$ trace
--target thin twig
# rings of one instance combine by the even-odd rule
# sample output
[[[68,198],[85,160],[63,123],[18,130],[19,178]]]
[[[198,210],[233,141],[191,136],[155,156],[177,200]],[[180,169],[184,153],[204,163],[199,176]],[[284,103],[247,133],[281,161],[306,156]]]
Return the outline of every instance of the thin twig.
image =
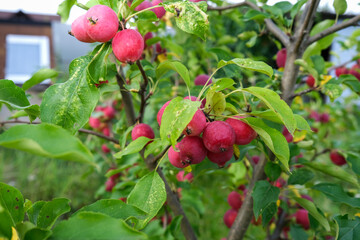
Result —
[[[103,139],[110,141],[116,144],[119,144],[119,142],[117,139],[103,135],[103,134],[91,130],[85,129],[79,129],[78,132],[80,132],[96,136]],[[19,120],[15,119],[17,120],[4,121],[0,122],[0,126],[2,126],[6,124],[39,124],[42,122],[32,122]]]
[[[348,64],[354,61],[355,60],[351,59],[341,64],[334,66],[331,67],[327,69],[328,72],[332,71],[338,69],[336,68],[344,67]]]
[[[321,155],[331,151],[331,149],[327,148],[325,149],[324,149],[320,152],[314,154],[314,155],[310,160],[310,161],[314,161],[317,157]]]
[[[311,87],[313,88],[309,88],[297,93],[295,93],[289,97],[291,98],[289,99],[292,99],[298,96],[301,96],[310,92],[314,91],[318,91],[321,89],[318,87]]]
[[[278,220],[276,224],[276,227],[273,233],[268,239],[271,240],[276,240],[280,239],[280,235],[282,231],[282,230],[286,225],[289,222],[286,220],[286,216],[287,214],[285,210],[283,210],[280,215]]]
[[[244,2],[233,4],[225,6],[216,7],[208,6],[207,10],[210,11],[221,11],[219,12],[226,10],[232,9],[243,6],[247,6],[247,2],[245,0]]]
[[[343,21],[342,23],[334,25],[317,34],[313,36],[308,39],[307,44],[309,45],[331,34],[348,27],[351,26],[356,26],[360,20],[360,15],[358,15],[346,21]]]
[[[141,101],[140,106],[139,114],[136,120],[140,122],[140,124],[143,120],[144,113],[147,100],[149,99],[151,95],[148,94],[146,97],[146,92],[147,86],[149,81],[144,69],[143,68],[139,60],[137,60],[136,63],[140,71],[144,81],[143,82],[140,87],[139,93]]]
[[[122,101],[124,102],[124,106],[127,119],[129,125],[134,125],[136,121],[135,120],[135,113],[132,100],[132,96],[130,92],[125,88],[125,81],[123,77],[118,72],[116,76],[117,82],[120,88],[120,92],[122,97]]]

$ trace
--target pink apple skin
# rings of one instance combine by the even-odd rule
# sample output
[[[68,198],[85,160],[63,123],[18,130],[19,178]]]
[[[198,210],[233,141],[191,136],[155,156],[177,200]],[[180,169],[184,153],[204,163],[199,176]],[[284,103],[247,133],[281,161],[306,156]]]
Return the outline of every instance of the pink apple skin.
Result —
[[[320,122],[324,123],[328,123],[330,120],[330,115],[327,113],[322,113],[320,116]]]
[[[208,1],[206,0],[190,0],[188,1],[195,2]]]
[[[278,68],[284,68],[285,66],[287,56],[287,52],[286,48],[282,48],[284,49],[279,50],[276,56],[276,61]]]
[[[160,19],[165,15],[166,11],[165,11],[164,7],[160,7],[152,9],[158,18]],[[158,5],[163,2],[162,0],[153,0],[152,2],[153,6],[154,6]]]
[[[234,130],[236,138],[235,140],[235,144],[240,145],[246,145],[248,144],[257,137],[257,133],[247,124],[237,119],[228,118],[225,122],[229,124]]]
[[[104,114],[105,118],[110,119],[114,118],[115,116],[116,111],[115,110],[112,106],[108,106],[102,109],[102,110]]]
[[[308,215],[308,211],[304,209],[300,209],[295,213],[296,223],[302,226],[305,230],[309,229],[310,225],[309,217]]]
[[[200,74],[202,75],[197,76],[194,81],[195,85],[205,86],[203,85],[207,84],[206,85],[208,85],[212,84],[212,79],[209,80],[209,82],[208,80],[210,76],[209,76],[205,74]],[[208,82],[209,83],[206,84],[207,80]]]
[[[85,14],[79,17],[72,23],[71,28],[71,34],[78,40],[82,42],[91,43],[96,42],[87,34],[86,27],[86,18]]]
[[[223,219],[225,224],[228,228],[232,228],[231,227],[233,224],[237,216],[237,211],[233,209],[229,209],[231,210],[228,210],[225,214]]]
[[[116,184],[115,180],[114,182],[110,177],[109,180],[108,178],[105,184],[106,188],[104,189],[108,192],[112,192],[112,190]]]
[[[284,127],[282,133],[286,139],[288,143],[292,142],[293,140],[293,136],[291,135],[286,127]]]
[[[202,139],[202,138],[195,136],[186,136],[179,142],[180,158],[181,161],[186,163],[193,164],[197,164],[203,161],[205,158],[207,154],[207,150],[204,145]]]
[[[142,53],[144,49],[144,40],[140,33],[138,31],[131,29],[126,29],[116,33],[116,34],[112,42],[113,51],[117,59],[121,62],[126,63],[130,62],[131,63],[135,62],[141,58]]]
[[[170,163],[174,166],[178,168],[184,168],[190,165],[189,163],[181,161],[180,156],[180,152],[176,152],[173,147],[170,147],[168,152],[168,156]],[[179,143],[176,146],[178,149]]]
[[[146,41],[152,38],[153,38],[153,36],[152,32],[149,32],[145,34],[144,37],[144,48],[147,48],[148,47],[146,43]]]
[[[224,152],[216,153],[208,151],[207,156],[210,161],[215,163],[218,164],[219,167],[224,167],[226,163],[227,162],[232,159],[233,153],[233,148],[229,148],[228,150]]]
[[[252,158],[252,162],[253,161],[256,166],[258,162],[259,162],[260,158],[259,156],[253,156]]]
[[[192,119],[186,127],[183,132],[186,136],[198,136],[202,133],[206,126],[206,118],[204,114],[201,110],[197,110],[194,115]]]
[[[147,124],[143,123],[139,123],[141,124],[137,124],[133,129],[131,135],[133,141],[140,137],[146,137],[150,139],[154,139],[155,136],[154,133],[153,129]]]
[[[97,129],[101,126],[101,122],[100,119],[91,117],[89,119],[89,123],[90,127],[95,128],[93,129]]]
[[[221,121],[215,121],[208,124],[203,133],[203,141],[206,148],[210,151],[216,153],[224,152],[231,148],[234,145],[235,141],[235,133],[233,129],[228,123]]]
[[[320,120],[320,114],[315,111],[311,111],[310,116],[309,114],[309,118],[315,120],[317,122],[321,121]]]
[[[110,135],[110,131],[109,127],[105,127],[102,131],[104,135],[109,137]]]
[[[307,77],[306,84],[311,88],[315,86],[315,80],[313,76],[311,75],[310,75]]]
[[[108,148],[106,144],[103,144],[101,147],[102,151],[105,153],[110,153],[110,149]]]
[[[239,210],[241,208],[242,204],[242,199],[241,195],[237,192],[236,191],[232,191],[228,196],[227,200],[229,205],[233,208],[231,209]]]
[[[160,109],[157,114],[157,121],[159,125],[160,126],[161,126],[161,122],[162,116],[166,108],[169,104],[171,100],[170,100],[166,102]]]
[[[341,166],[346,164],[347,163],[345,158],[336,150],[332,150],[330,154],[330,158],[332,162],[336,165]]]
[[[335,73],[336,76],[338,77],[345,74],[349,74],[349,69],[348,69],[345,67],[338,67],[340,68],[336,68]]]
[[[180,182],[182,182],[187,181],[192,182],[194,177],[192,173],[191,172],[187,174],[186,175],[185,177],[184,174],[185,176],[185,171],[182,170],[181,172],[180,170],[176,176],[177,180]]]
[[[187,96],[185,97],[184,98],[184,99],[188,99],[192,101],[199,101],[199,99],[198,98],[194,96],[189,96],[191,97]],[[204,108],[206,103],[206,99],[205,98],[201,101],[201,105],[200,108],[203,109]]]
[[[135,11],[139,11],[152,7],[153,5],[150,1],[146,0],[144,1],[140,4],[134,9]]]
[[[119,26],[119,21],[117,15],[110,7],[103,5],[96,5],[91,7],[86,14],[86,24],[87,34],[94,40],[100,42],[107,42],[111,40],[115,35],[118,30]]]

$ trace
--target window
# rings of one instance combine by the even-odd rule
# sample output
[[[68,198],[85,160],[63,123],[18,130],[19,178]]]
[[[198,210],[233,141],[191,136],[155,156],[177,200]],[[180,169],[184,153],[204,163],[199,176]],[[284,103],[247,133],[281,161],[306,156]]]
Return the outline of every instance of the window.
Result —
[[[34,73],[41,68],[50,68],[50,55],[49,38],[46,36],[20,35],[8,34],[6,37],[6,55],[5,78],[13,81],[18,84],[23,83],[31,77],[33,73]]]

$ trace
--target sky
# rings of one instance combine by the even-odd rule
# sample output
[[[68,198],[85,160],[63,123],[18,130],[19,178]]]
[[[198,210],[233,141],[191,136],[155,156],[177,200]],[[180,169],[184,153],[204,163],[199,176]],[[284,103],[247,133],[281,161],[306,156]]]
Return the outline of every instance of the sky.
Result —
[[[12,0],[9,1],[5,0],[1,0],[0,7],[0,11],[17,11],[21,10],[26,13],[49,14],[56,14],[58,6],[63,0]],[[360,13],[360,0],[347,0],[348,6],[346,13],[349,14]],[[78,7],[74,6],[71,11],[70,16],[68,21],[69,25],[77,16],[79,16],[86,12]],[[334,0],[321,0],[320,5],[321,7],[325,7],[328,9],[333,10],[332,4]],[[280,1],[278,0],[269,0],[268,3],[270,5]],[[242,0],[231,0],[228,2],[242,2]],[[296,3],[298,0],[287,0],[292,3]],[[86,3],[88,0],[82,1],[84,0],[77,0],[81,3]]]

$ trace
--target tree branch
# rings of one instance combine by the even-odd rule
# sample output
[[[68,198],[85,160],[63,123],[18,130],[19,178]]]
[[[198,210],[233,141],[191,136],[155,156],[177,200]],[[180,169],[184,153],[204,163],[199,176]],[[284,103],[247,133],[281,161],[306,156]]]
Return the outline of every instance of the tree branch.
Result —
[[[234,240],[243,239],[244,236],[253,216],[253,205],[252,192],[256,182],[262,180],[266,178],[266,176],[264,172],[264,168],[266,163],[266,157],[262,157],[259,161],[253,173],[252,179],[249,185],[247,193],[245,199],[231,228],[227,240]],[[274,155],[271,152],[272,159]]]
[[[310,161],[314,161],[316,158],[317,157],[321,155],[331,151],[331,149],[327,148],[325,149],[324,149],[320,152],[314,154],[314,155],[311,159]]]
[[[117,139],[103,135],[103,134],[91,130],[85,129],[79,129],[78,132],[80,132],[96,136],[103,139],[110,141],[116,144],[119,144],[119,142]],[[2,126],[6,124],[39,124],[42,122],[32,122],[32,123],[28,121],[16,120],[13,120],[9,121],[4,121],[0,122],[0,126]]]
[[[313,88],[309,88],[297,93],[295,93],[292,95],[290,97],[291,100],[298,96],[301,96],[310,92],[314,91],[318,91],[321,90],[317,87],[311,87]]]
[[[118,72],[116,76],[117,82],[120,88],[120,92],[122,97],[122,100],[124,104],[125,111],[127,119],[129,125],[134,125],[136,121],[135,113],[133,104],[132,100],[132,96],[130,92],[125,88],[125,81],[124,79],[119,72]]]
[[[346,21],[343,21],[342,23],[334,25],[319,33],[313,36],[308,39],[307,44],[309,45],[331,34],[348,27],[351,26],[356,26],[360,20],[360,15],[358,15]]]
[[[265,19],[265,23],[267,28],[274,36],[280,40],[285,47],[288,47],[290,44],[290,40],[288,36],[270,19]],[[253,3],[248,1],[245,1],[240,3],[219,7],[213,7],[209,6],[208,9],[210,11],[221,11],[235,8],[245,6],[247,6],[253,9],[261,12],[262,11],[257,5]]]
[[[140,124],[143,120],[143,117],[145,110],[147,100],[149,99],[151,95],[150,94],[146,96],[146,91],[148,83],[148,78],[139,60],[137,60],[136,63],[140,71],[144,81],[141,85],[140,87],[139,94],[141,99],[140,108],[139,114],[136,120],[140,122]]]
[[[276,240],[280,239],[280,237],[282,230],[286,225],[288,221],[286,219],[286,214],[287,214],[285,210],[282,210],[282,211],[278,220],[276,224],[276,227],[273,233],[268,239],[271,240]]]

